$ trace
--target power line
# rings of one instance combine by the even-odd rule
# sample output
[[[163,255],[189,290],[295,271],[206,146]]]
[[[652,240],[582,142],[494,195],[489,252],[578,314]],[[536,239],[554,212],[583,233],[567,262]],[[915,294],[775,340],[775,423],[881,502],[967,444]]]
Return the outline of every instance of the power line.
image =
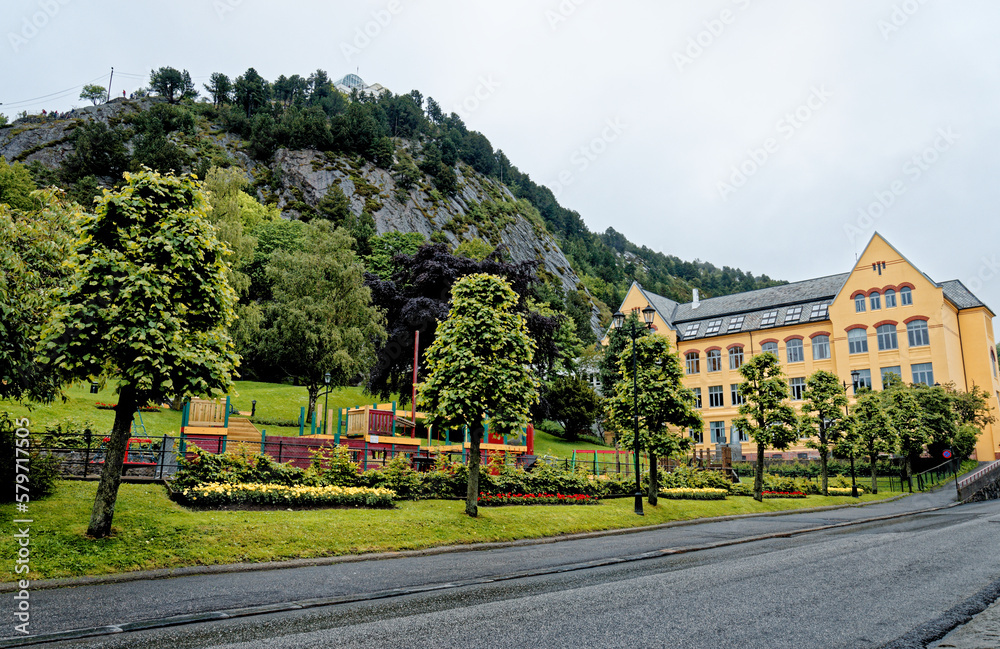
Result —
[[[42,100],[54,98],[57,94],[61,96],[83,87],[83,86],[98,80],[103,79],[103,74],[90,80],[67,89],[30,99],[20,100],[12,102],[4,102],[3,105],[8,108],[18,106],[24,104],[30,104]]]

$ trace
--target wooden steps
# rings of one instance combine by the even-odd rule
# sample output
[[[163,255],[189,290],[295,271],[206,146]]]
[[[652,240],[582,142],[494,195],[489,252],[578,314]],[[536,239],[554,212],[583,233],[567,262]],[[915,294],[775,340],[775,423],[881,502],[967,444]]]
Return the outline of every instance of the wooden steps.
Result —
[[[261,432],[247,418],[230,416],[228,429],[226,430],[227,438],[227,444],[237,442],[253,442],[259,444],[261,441]]]

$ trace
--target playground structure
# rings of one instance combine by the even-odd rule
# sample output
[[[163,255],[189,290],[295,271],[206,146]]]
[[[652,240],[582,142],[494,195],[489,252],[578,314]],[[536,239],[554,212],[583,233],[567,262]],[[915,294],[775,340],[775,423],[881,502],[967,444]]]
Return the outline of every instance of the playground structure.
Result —
[[[200,440],[207,437],[220,440],[221,448],[216,452],[225,452],[227,444],[234,442],[245,442],[249,444],[262,444],[266,438],[266,431],[261,431],[246,417],[249,413],[235,411],[228,395],[224,404],[217,400],[208,400],[195,398],[184,403],[180,430],[181,452],[184,452],[187,441]],[[231,416],[235,413],[241,416]]]

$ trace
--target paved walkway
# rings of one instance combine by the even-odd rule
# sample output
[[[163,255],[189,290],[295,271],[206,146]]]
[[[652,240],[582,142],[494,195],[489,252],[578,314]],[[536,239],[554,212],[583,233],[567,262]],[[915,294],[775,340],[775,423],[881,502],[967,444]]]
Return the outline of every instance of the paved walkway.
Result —
[[[1000,649],[1000,601],[997,601],[988,608],[977,615],[967,623],[955,629],[939,641],[928,645],[929,649]]]

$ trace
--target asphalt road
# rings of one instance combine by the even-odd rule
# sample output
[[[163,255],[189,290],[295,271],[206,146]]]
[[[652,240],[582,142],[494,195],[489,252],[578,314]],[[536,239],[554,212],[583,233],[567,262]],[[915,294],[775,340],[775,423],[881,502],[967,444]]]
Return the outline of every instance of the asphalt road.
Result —
[[[1000,584],[1000,501],[967,505],[919,515],[743,543],[746,537],[785,533],[945,504],[954,496],[942,492],[869,507],[675,527],[632,534],[492,550],[276,570],[36,591],[32,596],[32,630],[39,633],[149,621],[237,608],[275,606],[283,611],[214,621],[111,634],[47,646],[141,647],[505,647],[745,647],[878,647],[904,636],[901,646],[920,646],[940,630],[938,637],[955,625],[955,610],[970,598]],[[726,544],[693,552],[665,554],[661,550]]]

